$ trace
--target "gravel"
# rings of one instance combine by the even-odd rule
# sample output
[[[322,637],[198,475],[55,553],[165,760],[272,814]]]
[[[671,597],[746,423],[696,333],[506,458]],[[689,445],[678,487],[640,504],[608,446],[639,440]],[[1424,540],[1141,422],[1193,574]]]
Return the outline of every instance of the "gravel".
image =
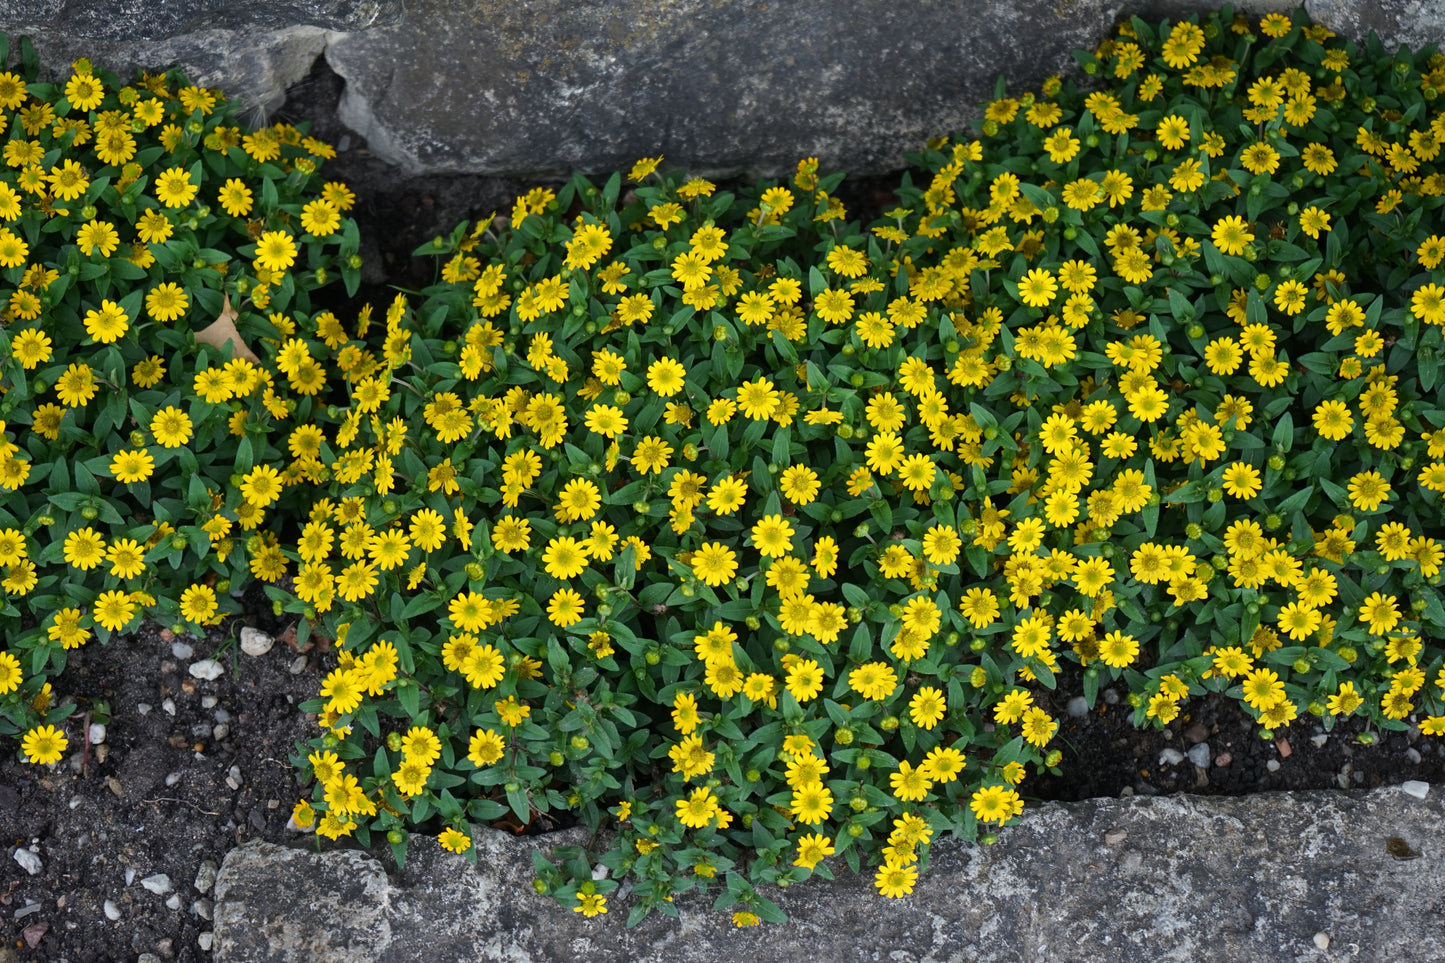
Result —
[[[221,676],[224,671],[223,667],[216,659],[206,659],[194,663],[189,666],[188,672],[192,677],[208,681],[213,681]]]
[[[37,854],[23,847],[19,847],[14,851],[13,859],[32,876],[38,874],[43,867],[42,861]]]
[[[158,895],[163,895],[172,891],[172,881],[168,875],[161,873],[147,877],[141,881],[142,887],[149,891]]]

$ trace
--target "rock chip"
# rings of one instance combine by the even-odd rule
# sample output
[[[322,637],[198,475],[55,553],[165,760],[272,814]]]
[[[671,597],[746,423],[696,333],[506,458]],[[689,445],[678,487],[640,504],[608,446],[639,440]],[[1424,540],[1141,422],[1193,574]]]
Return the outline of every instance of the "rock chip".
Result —
[[[214,680],[223,674],[224,668],[219,661],[212,659],[206,659],[191,664],[188,671],[191,676],[200,679],[210,681]]]
[[[1430,785],[1424,781],[1416,780],[1410,780],[1401,784],[1400,788],[1407,794],[1417,799],[1424,800],[1427,796],[1430,789]]]
[[[1067,705],[1067,711],[1069,716],[1073,718],[1084,718],[1088,713],[1088,704],[1082,695],[1071,698]]]
[[[103,912],[107,919],[111,921],[118,921],[121,917],[121,911],[114,901],[108,899],[103,902]]]
[[[1160,752],[1159,759],[1159,764],[1171,766],[1177,765],[1184,760],[1185,755],[1177,749],[1172,747],[1167,747]]]
[[[258,657],[270,651],[275,641],[274,637],[263,631],[254,627],[246,626],[241,629],[240,636],[240,643],[242,651],[248,655]]]
[[[1187,756],[1190,762],[1194,765],[1200,768],[1209,768],[1211,757],[1211,750],[1208,742],[1200,742],[1189,749]]]
[[[155,874],[141,880],[141,886],[150,892],[159,895],[163,895],[170,892],[172,888],[172,882],[169,876],[165,874]]]
[[[41,872],[43,864],[39,855],[23,847],[17,847],[13,855],[14,860],[30,875],[35,875]]]

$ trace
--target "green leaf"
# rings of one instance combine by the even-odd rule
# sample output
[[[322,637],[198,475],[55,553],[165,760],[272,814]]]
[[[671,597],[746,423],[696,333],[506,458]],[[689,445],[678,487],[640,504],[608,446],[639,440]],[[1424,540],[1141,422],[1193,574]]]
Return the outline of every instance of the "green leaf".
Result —
[[[1279,418],[1272,435],[1272,443],[1275,451],[1282,454],[1291,450],[1294,437],[1294,428],[1291,414],[1287,410]]]

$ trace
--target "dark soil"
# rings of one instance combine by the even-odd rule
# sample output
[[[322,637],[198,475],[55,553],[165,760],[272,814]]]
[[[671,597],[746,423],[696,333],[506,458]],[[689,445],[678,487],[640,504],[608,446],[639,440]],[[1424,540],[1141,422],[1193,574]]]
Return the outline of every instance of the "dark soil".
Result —
[[[0,961],[133,961],[146,952],[165,960],[196,961],[208,958],[201,941],[211,928],[209,896],[194,885],[203,864],[219,865],[230,848],[252,839],[307,845],[310,839],[285,828],[302,787],[289,758],[318,730],[296,706],[315,696],[327,661],[314,650],[302,656],[281,641],[263,657],[244,656],[236,643],[243,620],[280,637],[288,625],[271,617],[265,597],[253,591],[243,616],[204,638],[173,638],[153,624],[104,646],[94,643],[72,653],[69,667],[55,682],[56,696],[79,706],[66,728],[72,747],[64,762],[49,770],[21,763],[13,743],[0,758]],[[1034,799],[1072,800],[1098,796],[1184,792],[1215,794],[1388,785],[1412,779],[1444,783],[1445,751],[1417,733],[1384,733],[1369,747],[1356,741],[1365,724],[1347,721],[1325,737],[1319,720],[1305,716],[1267,742],[1235,701],[1213,697],[1196,700],[1167,731],[1133,729],[1121,686],[1081,719],[1068,715],[1068,701],[1082,692],[1078,669],[1061,674],[1059,688],[1041,701],[1062,724],[1055,743],[1064,753],[1060,776],[1029,777],[1023,788]],[[377,159],[333,118],[342,83],[323,65],[294,91],[277,119],[313,122],[313,131],[341,149],[325,174],[349,183],[359,198],[355,215],[369,244],[366,298],[389,300],[388,283],[413,289],[432,283],[432,261],[411,257],[411,251],[464,220],[510,210],[512,198],[531,184],[474,176],[405,177]],[[887,179],[870,179],[839,192],[857,214],[890,207]],[[104,701],[111,711],[104,744],[86,749],[81,717]],[[1202,741],[1209,745],[1208,768],[1160,759],[1168,748],[1183,754]],[[215,655],[228,669],[213,682],[193,679],[188,665]],[[17,847],[31,849],[42,863],[32,876],[12,857]],[[153,893],[141,884],[158,873],[170,877],[171,892]],[[173,653],[177,642],[195,650],[187,659]]]

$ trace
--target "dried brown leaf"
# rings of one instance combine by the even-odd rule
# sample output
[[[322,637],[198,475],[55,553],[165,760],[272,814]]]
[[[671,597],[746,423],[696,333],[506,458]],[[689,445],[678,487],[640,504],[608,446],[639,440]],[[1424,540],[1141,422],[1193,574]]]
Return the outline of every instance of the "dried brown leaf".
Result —
[[[237,312],[231,307],[227,294],[221,314],[207,327],[195,333],[195,338],[198,343],[209,345],[223,350],[228,341],[232,344],[233,357],[245,358],[253,363],[259,363],[260,359],[244,341],[234,323],[238,316]]]

